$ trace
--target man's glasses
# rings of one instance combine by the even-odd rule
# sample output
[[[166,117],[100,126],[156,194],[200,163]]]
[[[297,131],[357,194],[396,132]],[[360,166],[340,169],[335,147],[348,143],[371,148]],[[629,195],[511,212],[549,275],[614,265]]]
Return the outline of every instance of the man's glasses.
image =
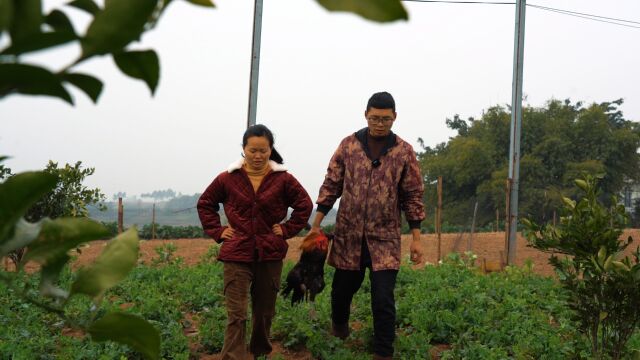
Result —
[[[372,116],[367,118],[367,119],[370,123],[377,124],[375,123],[383,124],[387,124],[391,123],[394,119],[391,117],[384,117]]]

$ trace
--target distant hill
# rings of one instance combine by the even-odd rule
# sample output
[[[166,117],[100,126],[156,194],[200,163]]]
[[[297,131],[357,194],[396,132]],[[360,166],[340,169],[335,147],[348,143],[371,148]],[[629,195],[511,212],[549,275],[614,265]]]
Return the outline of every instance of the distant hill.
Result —
[[[176,197],[166,201],[156,202],[156,223],[162,225],[182,226],[191,225],[200,225],[200,221],[196,209],[196,204],[200,194],[184,195]],[[123,205],[125,226],[137,225],[141,226],[152,222],[153,203],[138,200],[130,201],[124,200]],[[117,221],[117,202],[106,202],[107,211],[100,211],[94,207],[89,207],[89,216],[97,221],[112,222]],[[335,223],[336,214],[336,210],[331,210],[323,222],[323,226]],[[226,223],[226,218],[221,210],[222,223]],[[311,216],[309,223],[313,220],[315,213],[315,209]]]

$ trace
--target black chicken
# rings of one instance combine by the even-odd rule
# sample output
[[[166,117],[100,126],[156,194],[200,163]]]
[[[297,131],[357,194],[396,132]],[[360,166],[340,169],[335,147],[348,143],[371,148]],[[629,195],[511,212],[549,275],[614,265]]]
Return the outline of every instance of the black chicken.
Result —
[[[286,285],[282,291],[282,294],[286,299],[292,291],[291,304],[293,305],[303,300],[314,301],[316,295],[322,291],[325,287],[324,276],[324,264],[327,256],[329,241],[333,238],[332,234],[327,235],[321,231],[318,233],[310,233],[304,239],[300,247],[302,251],[299,262],[288,272],[286,279]]]

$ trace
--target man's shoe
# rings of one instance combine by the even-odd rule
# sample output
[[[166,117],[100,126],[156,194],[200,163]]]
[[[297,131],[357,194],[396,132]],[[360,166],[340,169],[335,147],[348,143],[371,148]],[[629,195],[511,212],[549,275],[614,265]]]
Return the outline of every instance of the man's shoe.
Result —
[[[347,338],[350,334],[350,331],[348,323],[344,324],[336,324],[332,322],[332,326],[331,333],[334,336],[339,338],[343,340]]]

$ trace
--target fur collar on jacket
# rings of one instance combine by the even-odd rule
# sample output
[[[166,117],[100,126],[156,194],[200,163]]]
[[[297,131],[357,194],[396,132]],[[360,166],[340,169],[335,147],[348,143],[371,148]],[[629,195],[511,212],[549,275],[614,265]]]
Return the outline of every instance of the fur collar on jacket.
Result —
[[[227,169],[228,172],[231,173],[237,170],[241,169],[244,163],[244,158],[240,158],[240,159],[230,164]],[[272,160],[269,160],[269,165],[272,171],[275,172],[280,172],[287,171],[287,169],[283,164],[279,164]]]

